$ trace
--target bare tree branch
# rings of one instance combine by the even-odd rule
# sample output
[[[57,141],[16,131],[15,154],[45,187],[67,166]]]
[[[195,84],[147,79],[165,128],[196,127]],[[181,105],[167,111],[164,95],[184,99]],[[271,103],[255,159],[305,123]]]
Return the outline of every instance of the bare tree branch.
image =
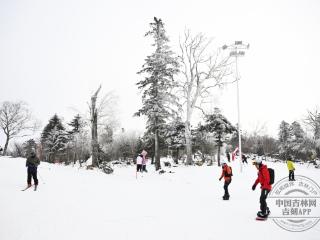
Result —
[[[27,107],[27,104],[21,101],[19,102],[11,102],[5,101],[7,102],[3,102],[0,108],[0,126],[6,136],[6,142],[4,148],[3,154],[5,155],[7,150],[8,145],[10,140],[16,137],[21,137],[31,135],[26,132],[29,131],[35,131],[38,126],[35,121],[34,123],[30,112]]]

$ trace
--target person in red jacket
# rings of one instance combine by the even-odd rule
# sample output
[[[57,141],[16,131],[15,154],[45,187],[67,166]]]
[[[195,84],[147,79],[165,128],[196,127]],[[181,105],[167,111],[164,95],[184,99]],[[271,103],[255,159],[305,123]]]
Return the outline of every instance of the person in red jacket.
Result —
[[[271,190],[270,179],[270,175],[268,169],[266,165],[262,164],[262,159],[258,157],[254,159],[253,158],[253,163],[256,167],[258,170],[258,177],[252,187],[253,192],[259,182],[261,186],[260,205],[260,210],[257,214],[257,216],[263,218],[267,218],[270,213],[266,200],[268,195]]]
[[[221,161],[222,169],[222,173],[219,179],[220,182],[223,177],[224,179],[224,188],[225,194],[224,192],[223,200],[229,200],[230,195],[229,194],[228,187],[231,182],[232,172],[232,170],[230,166],[228,166],[224,160]]]

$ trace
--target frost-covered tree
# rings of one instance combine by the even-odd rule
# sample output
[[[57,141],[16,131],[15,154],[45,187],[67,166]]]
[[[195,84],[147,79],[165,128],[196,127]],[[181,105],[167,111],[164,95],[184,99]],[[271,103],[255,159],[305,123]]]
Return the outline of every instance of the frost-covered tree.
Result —
[[[216,140],[212,133],[208,132],[204,130],[202,125],[200,123],[197,128],[191,130],[193,147],[192,149],[194,154],[201,157],[203,163],[207,160],[208,156],[209,155],[213,156],[216,154],[217,146],[215,139]],[[209,165],[212,165],[212,162],[213,158],[211,157]]]
[[[299,122],[295,121],[290,125],[290,134],[289,147],[292,154],[297,157],[301,156],[301,151],[302,151],[305,134]]]
[[[147,131],[154,135],[155,163],[156,170],[161,168],[160,162],[159,141],[159,135],[161,135],[169,118],[174,116],[175,112],[173,107],[177,102],[177,98],[172,92],[173,87],[175,86],[174,75],[178,73],[178,68],[179,66],[177,58],[175,57],[168,44],[169,40],[166,34],[163,21],[155,17],[154,20],[150,25],[150,29],[144,36],[151,36],[154,41],[152,45],[155,49],[153,53],[145,59],[145,62],[138,74],[143,75],[145,78],[137,83],[138,88],[142,90],[142,108],[135,113],[135,116],[147,116]]]
[[[306,155],[302,152],[306,152],[306,150],[303,150],[306,136],[299,122],[295,121],[291,124],[286,123],[288,122],[282,121],[280,125],[279,132],[279,152],[281,157],[286,158],[289,154],[292,155],[298,158],[302,158]]]
[[[312,112],[313,111],[308,111],[308,115],[306,119],[305,120],[305,124],[306,122],[307,126],[311,127],[311,128],[313,135],[313,139],[312,139],[314,147],[315,147],[317,157],[319,157],[320,159],[320,113],[318,109],[317,109]]]
[[[205,123],[201,129],[210,133],[213,133],[214,138],[218,148],[218,166],[220,166],[220,149],[226,141],[225,137],[229,134],[231,134],[237,131],[237,130],[228,120],[225,116],[221,114],[220,109],[216,108],[213,114],[207,115],[206,114]]]
[[[59,118],[57,114],[53,114],[55,115],[49,120],[49,122],[44,128],[41,135],[41,140],[45,140],[43,139],[47,138],[48,134],[55,128],[58,130],[65,130],[65,128],[62,123],[61,119]]]
[[[68,125],[71,127],[71,130],[67,132],[71,135],[77,133],[79,133],[84,126],[85,124],[85,122],[84,122],[79,114],[77,114]]]
[[[279,151],[280,155],[284,158],[286,158],[289,153],[289,142],[291,137],[290,124],[284,121],[283,120],[280,124],[279,129],[279,135],[278,133],[279,139]]]
[[[229,66],[229,57],[224,57],[219,50],[217,51],[211,51],[209,47],[210,47],[211,40],[209,40],[201,33],[194,36],[191,35],[190,31],[185,31],[184,37],[180,42],[180,60],[182,63],[181,71],[182,75],[180,83],[179,83],[181,95],[181,100],[183,103],[183,108],[185,115],[185,135],[186,141],[187,163],[188,165],[192,164],[192,150],[191,121],[196,108],[202,110],[203,112],[202,105],[206,98],[211,95],[210,90],[215,87],[222,86],[225,82],[226,77],[231,73]]]
[[[72,128],[68,131],[68,145],[67,143],[68,157],[69,161],[73,160],[74,165],[78,160],[80,164],[80,165],[89,158],[90,153],[90,149],[89,147],[90,143],[88,130],[86,121],[78,114],[67,124]]]
[[[177,119],[168,124],[166,134],[166,141],[169,147],[173,153],[173,158],[176,164],[178,164],[179,157],[180,153],[180,149],[183,149],[185,145],[185,124],[179,119]]]
[[[293,138],[295,140],[303,139],[305,134],[299,122],[295,121],[291,124],[290,128],[291,134],[290,134]]]
[[[65,151],[68,142],[68,138],[67,133],[64,126],[63,125],[61,119],[55,114],[49,121],[49,122],[45,127],[41,135],[41,141],[42,147],[44,151],[45,156],[48,162],[53,162],[55,161],[57,156],[59,155],[61,161],[62,158],[63,160],[63,155]]]
[[[57,156],[59,155],[59,160],[64,159],[62,156],[66,149],[68,141],[67,134],[65,130],[60,130],[56,127],[54,127],[48,134],[46,138],[43,143],[44,143],[44,149],[45,151],[48,155],[48,160],[49,162],[53,162],[55,161]]]
[[[310,127],[311,127],[313,134],[313,136],[315,140],[320,139],[320,113],[317,109],[312,112],[313,111],[308,111],[308,115],[306,119],[305,118],[305,123]]]

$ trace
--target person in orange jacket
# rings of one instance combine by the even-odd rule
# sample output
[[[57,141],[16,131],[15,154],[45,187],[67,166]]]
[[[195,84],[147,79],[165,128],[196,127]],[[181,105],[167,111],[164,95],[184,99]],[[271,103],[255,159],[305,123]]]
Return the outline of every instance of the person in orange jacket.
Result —
[[[261,186],[260,205],[260,210],[257,214],[257,216],[263,218],[267,218],[270,213],[266,200],[268,195],[272,188],[270,182],[270,175],[267,166],[262,163],[262,159],[258,157],[254,159],[253,158],[253,163],[256,167],[258,171],[258,177],[252,187],[253,192],[259,182]]]
[[[224,179],[224,187],[223,187],[225,192],[224,193],[223,200],[229,200],[230,195],[228,190],[228,186],[230,185],[232,178],[232,170],[230,166],[229,167],[223,159],[221,163],[222,167],[222,172],[220,177],[219,180],[220,182],[223,177]]]

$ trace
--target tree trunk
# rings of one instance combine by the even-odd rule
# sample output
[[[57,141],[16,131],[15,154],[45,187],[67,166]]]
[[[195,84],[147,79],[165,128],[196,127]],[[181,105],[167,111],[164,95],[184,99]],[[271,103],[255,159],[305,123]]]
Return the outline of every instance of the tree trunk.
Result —
[[[8,135],[6,135],[6,141],[3,152],[3,156],[5,156],[6,155],[8,146],[9,140],[10,139]]]
[[[220,149],[221,147],[219,143],[218,145],[218,149],[217,156],[218,165],[220,168]]]
[[[186,164],[188,165],[192,165],[193,162],[192,157],[192,149],[191,130],[191,124],[190,124],[192,112],[191,98],[190,94],[191,90],[189,90],[187,96],[187,113],[185,125],[185,129],[186,147],[186,155],[187,153]]]
[[[97,130],[97,114],[95,109],[92,118],[92,138],[91,142],[92,152],[92,164],[94,167],[98,165],[98,147]]]
[[[97,96],[101,88],[101,85],[96,92],[91,98],[91,122],[92,126],[91,127],[92,138],[91,142],[92,154],[92,164],[94,167],[99,165],[98,162],[99,147],[98,142],[98,135],[97,126],[98,114],[96,106],[96,102]]]
[[[155,165],[156,171],[160,169],[161,169],[160,159],[159,150],[159,141],[158,130],[156,130],[155,135]]]
[[[186,164],[188,165],[192,165],[193,161],[192,160],[192,147],[191,134],[190,123],[187,121],[185,125],[185,130],[186,146],[186,151],[187,155]]]
[[[178,164],[179,156],[179,146],[176,150],[176,155],[174,160],[175,164]]]

